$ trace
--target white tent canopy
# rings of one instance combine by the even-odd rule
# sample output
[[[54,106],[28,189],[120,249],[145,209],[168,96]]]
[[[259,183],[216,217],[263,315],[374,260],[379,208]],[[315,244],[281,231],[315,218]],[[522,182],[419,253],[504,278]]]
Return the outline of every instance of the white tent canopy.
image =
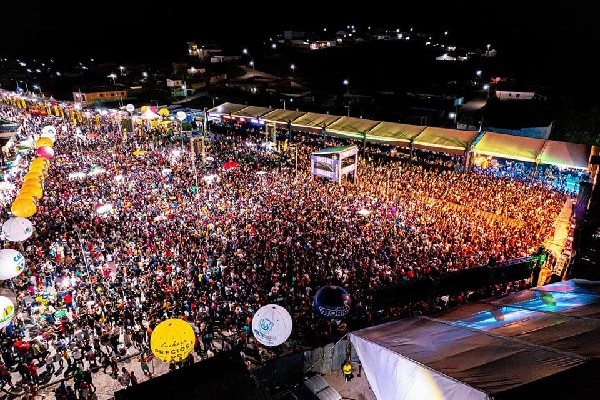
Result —
[[[152,111],[150,107],[148,107],[146,111],[138,117],[145,120],[154,120],[159,118],[160,116]]]
[[[421,316],[408,318],[352,332],[349,336],[374,393],[379,400],[406,400],[439,399],[466,400],[477,399],[543,399],[556,398],[556,393],[564,393],[566,397],[580,400],[597,398],[597,376],[600,347],[600,281],[571,280],[525,290],[482,302],[473,302],[441,314],[433,318]]]

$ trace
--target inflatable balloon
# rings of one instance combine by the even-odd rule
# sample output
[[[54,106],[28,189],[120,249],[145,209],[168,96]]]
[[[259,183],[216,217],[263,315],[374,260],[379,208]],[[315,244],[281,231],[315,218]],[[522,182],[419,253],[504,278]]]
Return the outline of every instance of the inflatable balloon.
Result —
[[[150,344],[152,352],[158,359],[168,363],[177,362],[184,360],[194,348],[195,340],[195,335],[192,327],[183,320],[174,318],[163,321],[156,326],[151,335]]]
[[[33,182],[34,181],[27,181],[21,188],[18,195],[22,195],[26,193],[30,193],[31,195],[36,197],[39,199],[41,199],[43,195],[43,190],[41,184]]]
[[[27,186],[31,186],[38,187],[43,189],[43,182],[37,177],[35,178],[29,178],[23,181],[21,188],[22,189]]]
[[[259,309],[254,315],[252,322],[252,332],[257,341],[266,346],[277,346],[285,342],[292,332],[292,318],[286,309],[276,304],[267,304]]]
[[[50,161],[47,159],[43,157],[37,157],[29,164],[31,165],[35,165],[40,164],[44,165],[48,167],[50,166]]]
[[[4,280],[11,279],[17,276],[25,270],[25,260],[23,256],[19,251],[12,249],[0,249],[0,280]]]
[[[10,324],[14,315],[14,303],[9,298],[4,296],[0,296],[0,328],[4,328]]]
[[[23,177],[23,181],[26,181],[30,179],[35,180],[37,180],[41,182],[44,182],[45,179],[43,174],[42,173],[34,172],[29,172]]]
[[[33,233],[33,226],[31,222],[26,218],[16,217],[11,217],[3,223],[2,228],[2,232],[7,240],[13,242],[20,242],[25,240],[29,238]]]
[[[28,218],[32,216],[37,212],[37,208],[36,203],[33,198],[28,199],[26,198],[17,198],[11,205],[11,211],[14,216],[19,217]]]
[[[313,302],[313,308],[315,312],[323,318],[332,319],[339,319],[347,315],[350,310],[351,300],[349,293],[344,288],[333,285],[328,285],[320,288],[316,293]]]
[[[57,132],[56,128],[53,126],[49,125],[42,128],[40,137],[48,137],[55,141],[55,139]]]
[[[47,174],[48,169],[47,167],[41,164],[37,164],[35,165],[31,165],[29,168],[28,173],[36,173],[36,174],[45,176],[46,172]]]
[[[39,147],[36,151],[36,155],[51,160],[54,156],[54,151],[52,147],[46,146],[41,146],[43,147]]]
[[[38,178],[29,178],[23,182],[17,196],[21,196],[22,193],[26,191],[25,189],[31,188],[31,187],[43,189],[44,185],[42,180]]]
[[[44,146],[53,147],[54,143],[51,139],[46,137],[42,137],[36,141],[36,146],[37,148],[44,147]]]

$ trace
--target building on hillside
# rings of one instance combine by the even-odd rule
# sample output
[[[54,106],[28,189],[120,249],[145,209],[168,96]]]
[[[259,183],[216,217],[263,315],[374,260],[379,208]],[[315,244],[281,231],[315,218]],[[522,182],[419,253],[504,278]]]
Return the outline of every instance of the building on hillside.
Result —
[[[284,36],[283,36],[285,41],[304,40],[305,38],[305,32],[303,31],[293,31],[289,30],[291,31],[284,31]]]
[[[193,58],[197,58],[203,61],[209,59],[213,56],[219,55],[224,51],[214,44],[199,45],[195,42],[187,42],[188,46],[188,55]]]
[[[93,88],[81,90],[72,93],[73,97],[73,101],[87,107],[113,103],[121,101],[127,100],[128,96],[128,91],[126,88],[116,87],[112,89],[102,88]]]
[[[510,82],[502,82],[497,84],[495,88],[495,96],[500,100],[545,100],[546,96],[540,94],[540,88],[534,87],[528,87],[520,85],[515,84]]]

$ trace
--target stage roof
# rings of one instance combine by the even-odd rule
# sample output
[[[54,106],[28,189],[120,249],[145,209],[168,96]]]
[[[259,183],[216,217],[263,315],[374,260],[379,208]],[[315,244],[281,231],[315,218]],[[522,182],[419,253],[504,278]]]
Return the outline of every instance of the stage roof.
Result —
[[[419,148],[442,152],[457,154],[464,154],[469,146],[475,139],[479,135],[479,131],[468,131],[434,127],[426,127],[419,135],[415,137],[413,144],[414,148]]]
[[[542,150],[546,139],[542,139],[490,132],[485,132],[482,138],[477,142],[473,148],[473,152],[479,154],[504,158],[515,160],[531,162],[535,162],[538,155]]]
[[[590,399],[597,397],[596,379],[600,349],[600,282],[573,280],[548,285],[465,305],[434,317],[413,317],[352,332],[350,338],[360,359],[368,379],[378,399],[413,399],[432,398],[464,400],[479,399],[550,398],[561,390],[571,398]]]
[[[275,109],[270,112],[262,116],[262,120],[263,119],[269,122],[273,122],[284,123],[292,122],[296,119],[307,113],[300,111],[277,109]]]
[[[391,143],[401,145],[408,145],[412,139],[418,136],[427,127],[421,126],[404,124],[392,122],[387,122],[383,121],[374,127],[369,131],[367,136],[368,140]]]
[[[587,170],[590,152],[590,150],[587,145],[559,141],[547,140],[545,145],[540,155],[540,162],[543,164],[550,164],[562,167],[574,168]]]
[[[342,117],[333,115],[308,112],[292,122],[292,126],[296,126],[321,129],[320,128],[328,126],[335,121]]]
[[[349,146],[345,146],[329,147],[325,148],[312,152],[313,155],[318,155],[333,154],[340,153],[353,148],[357,148],[357,146],[355,145],[347,145]]]

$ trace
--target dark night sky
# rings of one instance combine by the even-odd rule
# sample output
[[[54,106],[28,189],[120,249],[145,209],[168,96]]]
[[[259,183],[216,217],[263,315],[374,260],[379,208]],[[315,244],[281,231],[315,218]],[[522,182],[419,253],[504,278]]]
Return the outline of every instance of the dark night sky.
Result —
[[[171,61],[185,54],[187,41],[264,39],[287,30],[320,31],[325,27],[332,32],[353,23],[361,30],[367,26],[400,28],[406,30],[411,27],[420,32],[439,34],[446,30],[459,46],[484,48],[484,43],[490,43],[510,60],[537,68],[551,67],[567,77],[577,76],[580,84],[586,80],[595,80],[597,44],[600,40],[600,13],[588,1],[581,5],[534,0],[491,2],[469,0],[450,2],[387,2],[381,5],[373,2],[365,2],[357,7],[353,2],[334,3],[310,0],[299,2],[249,2],[245,3],[205,2],[162,2],[157,6],[149,2],[104,0],[96,3],[70,0],[57,1],[21,0],[3,0],[0,27],[0,56],[31,58],[67,58],[80,60],[90,57],[112,61],[155,61],[159,58]],[[599,81],[589,87],[600,87]]]
[[[491,41],[499,46],[516,46],[526,48],[534,45],[552,50],[557,44],[571,43],[578,49],[599,39],[600,24],[597,12],[588,4],[576,8],[572,4],[536,1],[520,2],[515,1],[493,2],[467,0],[434,4],[430,2],[388,2],[378,6],[372,1],[353,7],[351,2],[336,3],[314,1],[269,3],[265,2],[230,3],[214,2],[159,2],[157,6],[149,2],[107,0],[98,2],[73,1],[3,0],[2,5],[2,20],[0,24],[0,55],[72,55],[115,54],[124,51],[146,51],[192,40],[243,38],[250,39],[289,30],[303,30],[320,29],[325,26],[336,30],[350,23],[359,26],[397,26],[405,29],[411,26],[426,32],[440,32],[447,30],[458,38],[479,42]]]

